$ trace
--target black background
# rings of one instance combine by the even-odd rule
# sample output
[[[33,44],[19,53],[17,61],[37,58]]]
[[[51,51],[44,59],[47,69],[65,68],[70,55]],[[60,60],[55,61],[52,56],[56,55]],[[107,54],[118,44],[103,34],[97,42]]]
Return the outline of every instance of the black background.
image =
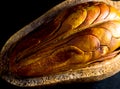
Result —
[[[40,1],[32,0],[26,0],[27,2],[19,0],[14,1],[10,0],[3,0],[5,1],[0,0],[3,2],[0,2],[1,5],[0,10],[0,28],[0,50],[4,44],[11,35],[12,35],[17,31],[37,18],[41,15],[45,13],[48,10],[57,4],[65,0],[38,0]],[[120,89],[120,73],[117,73],[117,74],[111,77],[104,80],[92,83],[78,83],[64,84],[60,84],[53,86],[42,87],[42,89],[66,89],[64,88],[70,89],[68,88],[75,89]],[[30,88],[24,88],[11,85],[5,81],[0,78],[0,89],[32,89]],[[31,88],[34,89],[39,89],[37,88]]]

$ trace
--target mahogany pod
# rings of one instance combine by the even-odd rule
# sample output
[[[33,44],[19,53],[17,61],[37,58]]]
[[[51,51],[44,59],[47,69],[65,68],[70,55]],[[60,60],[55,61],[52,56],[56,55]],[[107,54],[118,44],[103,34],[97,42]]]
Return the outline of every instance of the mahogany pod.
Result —
[[[107,0],[104,1],[100,0],[95,0],[91,1],[87,0],[67,0],[57,5],[37,19],[18,31],[18,32],[11,36],[3,47],[0,54],[0,71],[1,77],[12,84],[19,86],[41,86],[59,83],[79,81],[80,82],[89,82],[98,81],[104,79],[113,75],[120,71],[120,49],[119,51],[120,43],[120,13],[116,6],[116,4],[111,1]]]

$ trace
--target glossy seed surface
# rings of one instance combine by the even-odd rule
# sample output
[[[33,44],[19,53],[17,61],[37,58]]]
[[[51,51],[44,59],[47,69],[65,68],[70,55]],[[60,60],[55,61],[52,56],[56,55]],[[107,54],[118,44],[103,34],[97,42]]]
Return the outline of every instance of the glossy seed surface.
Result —
[[[9,71],[15,75],[16,76],[28,77],[32,77],[48,75],[65,71],[74,68],[74,65],[83,65],[87,63],[95,60],[111,52],[112,52],[120,46],[120,12],[116,9],[113,7],[102,2],[87,2],[89,3],[85,3],[79,4],[64,10],[61,12],[54,18],[50,21],[43,24],[33,31],[18,41],[16,44],[12,45],[10,50],[8,54],[9,59]]]

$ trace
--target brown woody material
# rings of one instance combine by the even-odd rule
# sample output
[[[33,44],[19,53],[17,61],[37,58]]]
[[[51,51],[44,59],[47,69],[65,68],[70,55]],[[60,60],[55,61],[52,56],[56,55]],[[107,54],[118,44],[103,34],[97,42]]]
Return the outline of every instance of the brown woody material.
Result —
[[[114,35],[115,32],[112,27],[112,25],[117,29],[118,28],[120,23],[119,18],[120,20],[120,14],[116,10],[111,7],[107,6],[105,7],[109,7],[111,11],[109,15],[107,15],[106,19],[102,20],[98,17],[102,17],[100,13],[97,17],[96,15],[99,11],[101,7],[102,10],[102,5],[106,6],[102,4],[92,4],[94,9],[97,13],[92,13],[92,10],[88,11],[89,7],[86,11],[90,14],[95,14],[93,18],[91,18],[95,20],[90,20],[89,15],[87,20],[82,23],[81,21],[81,26],[79,22],[79,27],[76,32],[72,31],[74,29],[78,28],[77,23],[78,25],[78,22],[72,21],[71,20],[71,17],[66,20],[65,18],[62,18],[62,20],[65,19],[63,25],[69,22],[74,22],[76,23],[70,23],[73,27],[73,28],[70,33],[69,32],[68,30],[69,35],[63,35],[62,38],[59,38],[59,34],[61,34],[66,30],[63,26],[62,30],[58,31],[58,37],[57,41],[60,39],[67,38],[67,36],[72,35],[70,38],[76,37],[75,40],[72,40],[66,44],[69,45],[73,45],[78,47],[73,47],[73,46],[65,50],[71,49],[78,53],[83,51],[84,53],[88,50],[90,53],[94,51],[95,49],[95,53],[98,52],[98,54],[91,58],[87,57],[91,59],[86,59],[88,61],[82,61],[82,62],[87,64],[88,65],[84,67],[80,65],[76,65],[74,69],[74,65],[69,71],[68,69],[70,65],[67,66],[67,71],[63,72],[65,71],[59,72],[62,70],[56,70],[56,66],[52,65],[53,70],[52,68],[46,72],[47,71],[35,72],[38,70],[35,70],[37,65],[35,64],[26,67],[26,64],[33,62],[34,56],[29,58],[22,62],[20,61],[26,56],[29,51],[30,50],[26,51],[26,49],[22,54],[22,51],[19,55],[17,52],[19,60],[16,61],[16,57],[15,59],[16,54],[17,53],[12,51],[14,50],[8,50],[11,45],[18,40],[35,29],[40,25],[47,19],[49,22],[58,12],[56,11],[60,11],[64,8],[68,8],[72,6],[73,5],[83,2],[82,0],[78,1],[79,0],[66,0],[66,1],[58,5],[36,20],[22,29],[10,38],[7,42],[3,48],[1,52],[1,56],[2,62],[4,59],[5,65],[8,60],[11,64],[9,66],[10,70],[11,71],[7,74],[5,74],[4,71],[9,71],[9,70],[6,70],[7,66],[4,66],[0,69],[2,69],[2,78],[13,84],[20,86],[38,86],[50,84],[65,82],[74,81],[78,80],[82,82],[87,82],[100,80],[105,78],[111,76],[119,71],[119,67],[120,61],[119,51],[114,52],[109,54],[106,57],[106,53],[108,53],[114,50],[119,47],[120,43],[119,39],[119,31],[117,31]],[[92,44],[86,48],[86,46],[83,47],[76,43],[79,41],[82,44],[83,40],[85,42],[87,38],[88,39],[88,43],[86,43],[86,45],[91,42],[91,39],[93,39],[94,46],[91,51],[91,46]],[[33,78],[29,78],[21,79],[23,78],[18,79],[13,76],[11,76],[11,73],[15,73],[16,75],[33,77],[42,75],[41,77]],[[98,33],[97,35],[95,30],[99,28],[101,32],[105,37],[107,33],[110,36],[106,37],[107,39],[106,41],[103,41],[103,37],[99,38]],[[63,51],[62,47],[61,49],[54,53],[52,57],[57,57],[58,53]],[[43,40],[43,44],[48,43],[47,45],[51,45],[50,44],[55,42],[57,40],[53,41],[49,41],[49,40],[45,42]],[[99,56],[97,55],[104,56],[96,61],[88,62],[89,60],[99,58]],[[102,55],[98,50],[96,51],[96,47],[100,48],[104,47],[103,48]],[[44,53],[47,49],[46,45],[42,47],[45,48],[46,46],[46,49],[40,52],[44,54],[40,54],[42,55],[48,55]],[[86,39],[80,40],[78,40],[78,39],[79,35],[80,36]],[[55,27],[54,29],[58,28],[59,24],[57,27],[56,25],[58,22],[52,22],[55,23]],[[13,53],[12,56],[8,54],[5,53],[8,51],[8,53],[14,52]],[[52,62],[50,60],[49,63],[45,66],[50,67],[52,66],[48,64]],[[48,49],[50,50],[58,46],[58,45],[53,46],[53,48],[47,47],[51,49]],[[108,1],[107,2],[113,4],[111,5],[115,5],[115,3],[110,2],[112,1]],[[57,19],[57,21],[62,17],[58,16],[55,20]],[[48,61],[41,62],[40,60],[41,64],[46,65],[44,64]],[[48,71],[52,71],[53,75],[46,75],[50,73],[51,72]],[[22,48],[18,49],[19,45],[18,44],[18,48],[16,47],[19,51],[20,52]],[[43,34],[42,40],[45,39],[46,39]],[[45,70],[45,69],[41,67],[37,69],[40,69]],[[104,28],[108,26],[111,26],[110,28]],[[66,14],[67,13],[63,14],[66,18]],[[71,61],[66,62],[71,64]],[[49,59],[50,55],[49,57],[45,59],[45,60]],[[88,0],[84,0],[85,3]],[[111,38],[113,40],[107,40]],[[21,42],[19,43],[21,44],[25,41]],[[44,74],[38,74],[42,72]],[[85,59],[86,57],[81,56]],[[99,47],[98,45],[98,43],[100,43]],[[33,71],[26,70],[29,69]],[[28,42],[30,41],[27,38]],[[36,42],[41,42],[41,40],[39,41]],[[80,50],[77,49],[80,47]],[[0,64],[3,65],[3,62]],[[50,21],[50,25],[51,27],[51,23]],[[112,44],[116,42],[116,44]],[[25,47],[24,45],[23,43],[23,47]],[[107,47],[102,46],[105,45]],[[31,47],[29,48],[33,48],[35,47]],[[36,53],[36,49],[32,49],[35,50]],[[90,55],[90,54],[86,55],[88,56]],[[9,57],[9,61],[7,57]],[[42,59],[45,57],[43,56],[44,57],[40,59]],[[81,67],[78,69],[76,68]],[[97,38],[94,37],[98,36],[97,37]],[[112,37],[110,38],[108,38],[108,37]],[[26,45],[29,46],[29,45],[30,44]],[[66,47],[66,46],[67,45],[63,46]],[[21,74],[25,73],[24,74],[24,75]],[[95,8],[97,7],[98,9]],[[77,19],[77,14],[76,17]],[[86,27],[83,26],[85,25]],[[75,36],[73,35],[76,34]],[[109,52],[108,50],[109,47]],[[81,57],[76,57],[79,58]],[[77,59],[76,62],[78,61]],[[17,65],[15,64],[18,63]],[[55,64],[58,65],[60,64]]]

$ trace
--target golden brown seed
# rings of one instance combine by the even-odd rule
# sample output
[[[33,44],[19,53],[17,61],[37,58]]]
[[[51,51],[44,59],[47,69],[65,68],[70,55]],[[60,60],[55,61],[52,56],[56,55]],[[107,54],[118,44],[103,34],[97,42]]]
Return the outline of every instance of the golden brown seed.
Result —
[[[17,42],[15,46],[10,48],[13,48],[11,52],[9,52],[9,57],[10,61],[9,66],[9,71],[13,73],[17,76],[32,77],[38,76],[42,76],[56,73],[71,69],[76,65],[86,64],[87,63],[97,59],[113,51],[119,47],[120,45],[120,12],[119,12],[113,7],[104,3],[100,2],[92,3],[94,2],[89,2],[87,3],[79,4],[75,6],[69,8],[63,11],[50,21],[46,23],[43,24],[35,30],[27,35]]]

